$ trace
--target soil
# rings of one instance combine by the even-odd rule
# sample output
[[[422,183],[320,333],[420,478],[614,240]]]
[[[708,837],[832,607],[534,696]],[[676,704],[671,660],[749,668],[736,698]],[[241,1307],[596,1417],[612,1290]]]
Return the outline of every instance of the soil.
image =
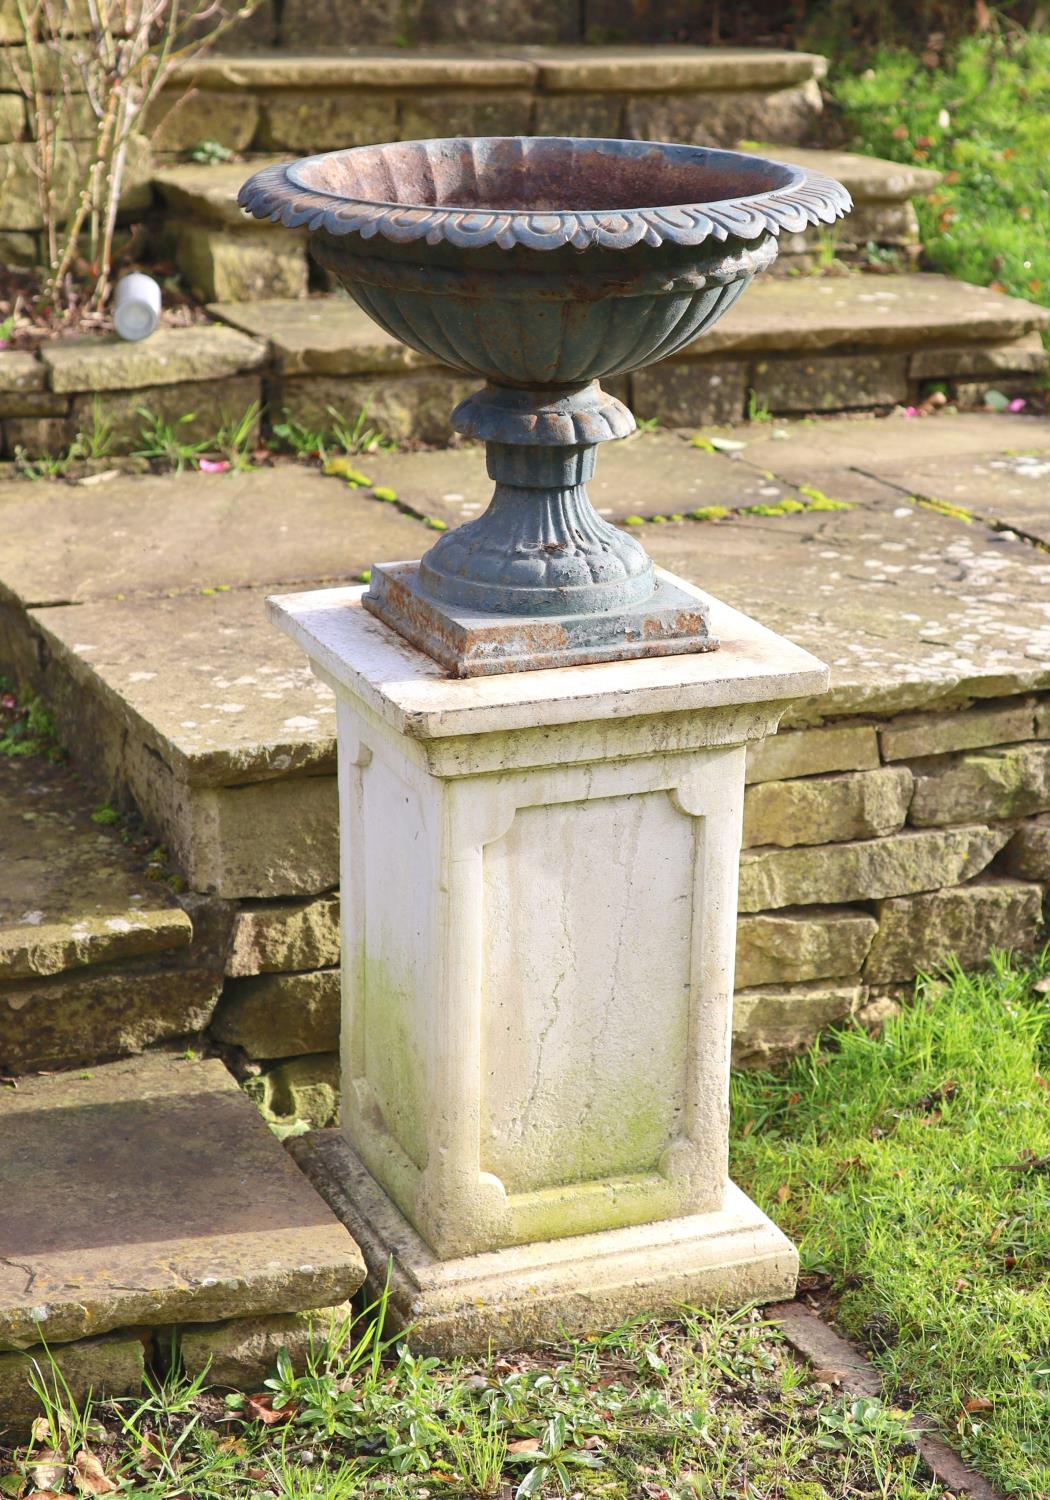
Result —
[[[68,278],[65,306],[59,306],[44,292],[44,271],[34,268],[20,268],[0,265],[0,329],[13,317],[13,326],[0,341],[0,349],[34,350],[52,339],[95,335],[114,331],[111,310],[96,311],[88,306],[90,283],[88,278]],[[149,265],[122,266],[121,270],[142,270],[160,281],[163,293],[161,327],[181,327],[209,321],[204,304],[190,294],[176,279],[174,266],[168,262]]]

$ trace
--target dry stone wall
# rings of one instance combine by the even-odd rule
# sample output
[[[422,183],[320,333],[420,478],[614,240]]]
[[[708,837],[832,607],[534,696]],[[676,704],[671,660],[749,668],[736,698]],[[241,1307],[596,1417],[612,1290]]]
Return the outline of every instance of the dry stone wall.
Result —
[[[830,1026],[877,1026],[907,995],[915,975],[956,957],[964,967],[981,968],[993,948],[1032,952],[1042,935],[1044,902],[1050,883],[1050,698],[1014,696],[943,712],[912,713],[882,719],[838,720],[808,729],[788,730],[754,746],[749,754],[738,927],[734,1051],[739,1066],[774,1066]],[[210,1033],[226,1050],[261,1108],[279,1119],[299,1116],[329,1124],[338,1116],[338,898],[330,892],[302,901],[253,902],[236,915],[230,943],[227,984]]]

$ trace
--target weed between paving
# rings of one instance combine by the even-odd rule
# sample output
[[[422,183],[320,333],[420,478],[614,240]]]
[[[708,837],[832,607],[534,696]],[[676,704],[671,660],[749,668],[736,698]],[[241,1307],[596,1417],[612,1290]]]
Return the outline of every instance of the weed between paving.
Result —
[[[154,1500],[276,1496],[284,1500],[347,1500],[353,1496],[599,1496],[676,1500],[680,1497],[747,1497],[751,1500],[839,1500],[839,1496],[934,1500],[943,1492],[926,1481],[903,1435],[902,1415],[871,1401],[848,1401],[814,1378],[755,1309],[732,1315],[685,1312],[675,1324],[637,1323],[595,1339],[564,1344],[532,1355],[508,1354],[473,1364],[448,1364],[381,1346],[374,1309],[349,1330],[345,1326],[319,1333],[309,1373],[296,1378],[286,1360],[258,1396],[224,1395],[172,1376],[145,1399],[106,1404],[93,1413],[54,1410],[37,1424],[37,1439],[29,1450],[0,1452],[0,1494],[123,1492]]]

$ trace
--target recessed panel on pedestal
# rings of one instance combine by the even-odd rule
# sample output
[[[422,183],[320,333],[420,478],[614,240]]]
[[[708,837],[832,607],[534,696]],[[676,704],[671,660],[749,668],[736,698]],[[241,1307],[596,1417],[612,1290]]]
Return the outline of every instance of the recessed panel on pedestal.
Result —
[[[689,1025],[694,853],[699,821],[682,813],[665,790],[519,808],[507,832],[484,849],[484,947],[482,1021],[481,1169],[497,1176],[509,1194],[657,1171],[662,1155],[683,1129]]]

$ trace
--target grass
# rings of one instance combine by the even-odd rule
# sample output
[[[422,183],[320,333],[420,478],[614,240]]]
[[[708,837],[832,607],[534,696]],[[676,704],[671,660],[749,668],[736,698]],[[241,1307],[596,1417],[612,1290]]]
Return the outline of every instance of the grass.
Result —
[[[60,1380],[44,1370],[36,1382],[47,1403],[29,1446],[0,1453],[0,1495],[29,1496],[42,1469],[54,1493],[108,1491],[77,1483],[85,1471],[117,1491],[152,1500],[349,1500],[353,1497],[515,1497],[573,1495],[620,1500],[721,1500],[744,1495],[751,1500],[935,1500],[942,1491],[925,1480],[904,1435],[901,1415],[874,1401],[850,1401],[812,1379],[755,1309],[727,1315],[686,1310],[674,1324],[639,1321],[589,1340],[572,1341],[531,1354],[490,1355],[473,1364],[443,1363],[383,1342],[380,1304],[317,1332],[304,1373],[297,1373],[286,1355],[260,1394],[224,1396],[176,1372],[151,1384],[145,1397],[77,1410]]]
[[[926,259],[931,267],[973,283],[992,286],[1050,306],[1050,152],[1047,148],[1047,120],[1050,109],[1050,34],[1012,34],[964,39],[952,53],[930,66],[914,53],[899,49],[881,49],[866,70],[832,78],[830,88],[843,113],[851,148],[894,160],[937,168],[945,174],[941,187],[916,201]]]
[[[832,1051],[817,1049],[780,1075],[741,1075],[734,1082],[734,1176],[799,1244],[804,1270],[827,1279],[841,1326],[868,1344],[901,1403],[914,1402],[941,1426],[967,1459],[1010,1494],[1044,1500],[1050,1490],[1050,984],[1040,980],[1050,962],[1030,968],[998,956],[987,974],[967,977],[957,970],[918,984],[916,1001],[877,1038],[847,1031]]]

